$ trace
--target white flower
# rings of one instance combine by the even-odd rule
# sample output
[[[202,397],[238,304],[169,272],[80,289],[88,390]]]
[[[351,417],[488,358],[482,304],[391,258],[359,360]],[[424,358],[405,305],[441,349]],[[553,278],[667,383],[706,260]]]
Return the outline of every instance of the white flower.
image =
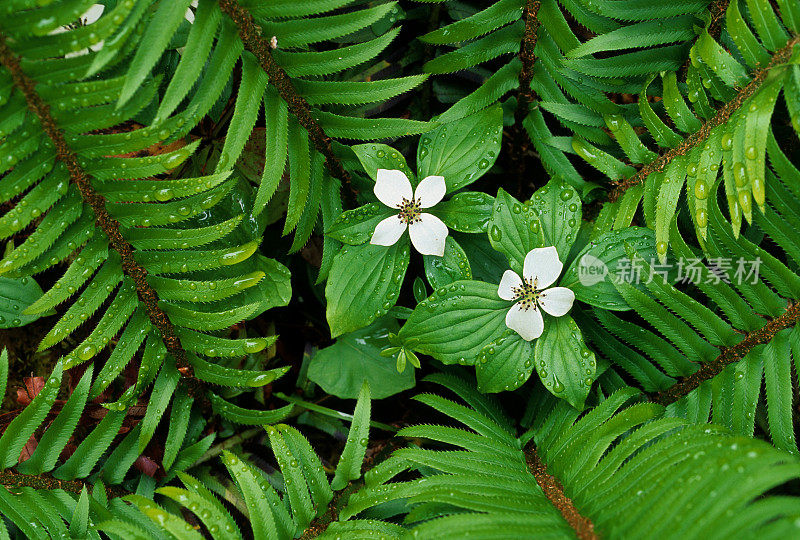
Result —
[[[370,242],[377,245],[388,246],[394,245],[408,227],[411,242],[417,251],[424,255],[443,256],[448,229],[438,217],[421,211],[432,207],[441,201],[447,191],[443,176],[429,176],[421,180],[413,194],[411,182],[402,171],[394,170],[378,169],[374,192],[377,198],[385,205],[399,210],[398,214],[382,220],[376,227]]]
[[[544,327],[542,314],[538,308],[540,307],[548,314],[557,317],[565,315],[572,307],[575,297],[574,291],[564,287],[548,287],[553,284],[561,273],[563,265],[559,258],[556,248],[552,247],[538,248],[529,251],[525,258],[523,268],[523,279],[512,270],[507,270],[502,277],[498,290],[499,298],[516,301],[507,314],[505,321],[508,328],[515,331],[526,341],[530,341],[541,336]]]

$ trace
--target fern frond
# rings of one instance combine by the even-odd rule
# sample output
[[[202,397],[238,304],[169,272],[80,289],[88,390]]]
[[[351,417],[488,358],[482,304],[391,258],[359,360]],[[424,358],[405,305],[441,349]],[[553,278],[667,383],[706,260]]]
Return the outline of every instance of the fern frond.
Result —
[[[605,356],[630,374],[652,392],[651,399],[668,406],[668,414],[705,421],[711,416],[714,422],[729,426],[736,434],[753,435],[756,424],[756,406],[763,395],[767,413],[763,426],[777,446],[791,452],[798,452],[793,431],[791,407],[787,405],[795,377],[790,368],[793,356],[794,327],[800,316],[797,301],[797,274],[783,262],[743,236],[736,239],[720,211],[716,197],[711,197],[708,204],[709,219],[705,246],[706,264],[701,263],[682,238],[673,218],[671,240],[675,255],[699,271],[691,280],[708,299],[707,307],[670,284],[641,259],[636,262],[650,277],[645,285],[647,293],[621,281],[614,283],[636,313],[657,330],[658,337],[639,322],[625,321],[596,309],[595,316],[608,332],[645,354],[621,356],[601,344],[606,335],[598,331],[593,332],[592,342],[604,349]],[[782,183],[778,180],[770,191],[778,197],[774,203],[768,198],[769,219],[775,220],[796,211],[797,200],[779,196]],[[736,268],[713,267],[717,260],[758,261],[759,274],[744,280]],[[674,346],[697,364],[686,366],[678,373],[669,360]],[[659,376],[657,367],[669,376],[681,375],[681,380],[671,381]],[[667,341],[660,346],[651,346],[663,340]]]
[[[559,537],[587,536],[629,537],[654,534],[665,538],[704,537],[724,538],[731,534],[769,534],[773,527],[786,531],[800,508],[795,499],[779,498],[772,504],[760,498],[767,489],[798,476],[800,469],[795,458],[764,443],[730,434],[718,426],[694,426],[681,419],[665,417],[662,406],[644,403],[627,405],[640,394],[630,388],[618,391],[584,416],[564,402],[543,394],[531,430],[520,439],[477,411],[470,412],[497,433],[484,432],[478,447],[471,443],[475,420],[466,421],[467,429],[412,427],[401,430],[400,435],[427,438],[427,444],[447,444],[463,449],[445,451],[411,448],[398,450],[387,464],[390,473],[379,467],[367,474],[365,487],[352,495],[342,515],[346,519],[387,501],[406,499],[410,506],[404,521],[407,532],[420,537],[460,538],[467,534],[488,537],[498,530],[521,537],[542,534]],[[418,479],[388,481],[402,472],[416,469],[421,475]],[[743,487],[743,491],[720,489],[734,484]],[[447,414],[438,401],[430,403],[436,409]],[[680,487],[688,481],[694,486],[690,491]],[[477,405],[485,407],[487,398],[481,396]],[[478,466],[489,458],[491,466]]]
[[[123,2],[92,24],[53,35],[41,34],[25,20],[61,20],[69,10],[63,5],[9,7],[8,21],[21,20],[12,33],[0,35],[0,62],[4,81],[0,118],[8,131],[1,151],[4,155],[3,199],[12,201],[11,208],[0,220],[0,236],[6,238],[29,226],[33,232],[0,262],[0,274],[31,277],[69,259],[69,268],[45,295],[25,309],[25,314],[41,314],[72,298],[77,297],[39,345],[42,350],[72,337],[88,321],[92,321],[88,335],[63,358],[64,370],[93,359],[109,348],[111,354],[88,393],[94,398],[107,388],[148,338],[137,382],[108,407],[117,411],[108,415],[56,474],[65,477],[86,476],[116,436],[124,414],[119,412],[137,399],[155,379],[156,386],[138,446],[145,447],[178,384],[176,367],[193,370],[180,336],[188,335],[195,346],[204,339],[192,333],[219,329],[287,301],[288,276],[281,266],[255,253],[258,243],[239,240],[246,235],[239,217],[215,211],[235,187],[236,179],[227,171],[202,177],[156,180],[150,177],[174,171],[194,152],[199,142],[181,143],[192,114],[180,113],[159,125],[132,130],[123,125],[154,99],[153,80],[147,77],[155,58],[147,46],[138,49],[143,55],[131,65],[131,77],[123,77],[98,64],[108,49],[67,58],[62,43],[77,51],[96,43],[98,38],[111,42],[137,39],[123,30],[142,16],[142,2]],[[187,5],[162,2],[156,12],[165,14],[164,27],[152,26],[157,49]],[[267,340],[229,341],[215,335],[214,347],[241,356],[265,348]],[[75,408],[51,434],[64,445],[88,396],[76,394]],[[178,139],[178,149],[139,157],[123,157],[169,139]],[[63,445],[27,466],[43,471],[51,469]],[[226,298],[228,310],[195,311],[188,306]],[[174,276],[189,277],[184,283],[198,292],[176,298]],[[214,220],[197,219],[215,208]],[[2,462],[6,467],[14,464],[18,452]],[[197,380],[187,382],[197,394]],[[95,133],[113,127],[114,134]],[[196,319],[180,316],[197,313]]]
[[[722,44],[706,29],[699,36],[689,52],[690,64],[687,69],[685,81],[677,81],[675,69],[661,74],[661,90],[648,90],[649,82],[645,84],[640,94],[640,110],[649,134],[657,145],[667,150],[654,160],[651,154],[631,155],[628,131],[619,129],[620,121],[614,120],[614,133],[620,146],[639,170],[622,178],[609,175],[614,184],[610,197],[613,205],[631,187],[644,184],[646,191],[658,193],[658,197],[644,197],[643,208],[648,224],[656,230],[662,261],[668,244],[670,223],[676,211],[677,198],[685,186],[691,216],[700,243],[706,241],[709,216],[709,197],[720,173],[724,180],[730,222],[737,238],[742,224],[742,216],[748,222],[753,222],[753,202],[763,212],[765,208],[766,184],[771,174],[766,164],[768,155],[773,166],[780,166],[782,153],[772,133],[773,113],[782,93],[787,105],[796,102],[793,67],[788,62],[800,40],[794,29],[791,9],[781,12],[782,20],[770,5],[761,2],[743,14],[739,2],[730,2],[725,13],[724,26],[731,41]],[[649,103],[648,94],[660,95],[664,109],[656,112]]]

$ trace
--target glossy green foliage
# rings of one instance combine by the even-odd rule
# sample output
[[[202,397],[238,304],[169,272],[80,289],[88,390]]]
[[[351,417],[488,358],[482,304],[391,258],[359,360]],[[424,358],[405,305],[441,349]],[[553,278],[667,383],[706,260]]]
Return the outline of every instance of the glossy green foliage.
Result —
[[[0,7],[0,326],[13,354],[0,353],[0,396],[8,394],[0,420],[0,538],[510,538],[587,536],[581,522],[602,538],[789,538],[797,536],[800,510],[794,487],[800,474],[796,439],[800,303],[800,174],[796,138],[800,132],[800,6],[792,0],[403,0],[7,0]],[[405,398],[418,380],[446,391]],[[14,341],[42,330],[37,352]]]
[[[682,376],[688,376],[710,363],[721,364],[719,374],[696,387],[666,408],[669,414],[700,422],[710,419],[742,435],[754,435],[760,402],[767,409],[762,421],[775,446],[796,454],[797,450],[789,402],[796,376],[792,370],[800,343],[795,327],[768,329],[770,318],[791,318],[791,304],[800,296],[800,276],[796,273],[797,255],[793,239],[787,234],[788,224],[800,207],[800,201],[791,192],[786,182],[771,175],[764,212],[758,211],[754,218],[789,257],[787,262],[777,258],[743,236],[735,237],[720,209],[715,196],[709,199],[709,220],[704,253],[694,253],[681,236],[675,219],[672,224],[671,245],[674,256],[682,262],[683,278],[700,290],[693,296],[664,280],[663,272],[651,266],[658,263],[652,258],[634,260],[642,271],[644,287],[637,288],[623,281],[613,284],[632,309],[642,318],[641,322],[622,319],[605,311],[594,310],[594,322],[586,320],[591,343],[613,364],[628,373],[648,392],[666,391]],[[752,342],[759,331],[768,333],[763,343]],[[712,189],[712,195],[720,188],[718,182]]]
[[[764,212],[768,181],[772,173],[767,163],[780,175],[784,174],[786,159],[783,141],[773,133],[773,116],[782,97],[792,120],[797,114],[797,68],[791,60],[797,39],[791,35],[795,11],[791,7],[778,12],[766,2],[729,2],[724,15],[725,39],[715,37],[712,27],[701,29],[688,53],[689,64],[686,72],[670,68],[648,78],[639,92],[639,117],[647,131],[637,134],[632,131],[632,118],[622,114],[604,115],[605,122],[617,143],[576,139],[572,143],[578,154],[612,180],[632,177],[634,188],[623,182],[621,189],[628,188],[624,196],[612,205],[630,220],[636,207],[641,203],[645,220],[656,232],[660,259],[664,262],[670,237],[670,223],[680,208],[679,201],[685,198],[698,240],[702,245],[708,238],[711,199],[718,176],[723,178],[728,217],[734,235],[738,236],[744,223],[752,223],[758,211]],[[665,153],[656,163],[656,154],[645,147],[643,141]],[[643,168],[638,173],[628,165]]]
[[[486,537],[499,528],[513,535],[545,534],[557,538],[571,538],[575,533],[543,491],[531,469],[539,462],[563,482],[565,492],[581,515],[591,517],[596,533],[621,538],[653,534],[667,538],[724,538],[731,534],[758,534],[775,539],[793,529],[798,502],[784,498],[769,505],[760,495],[771,487],[796,477],[800,471],[795,459],[765,443],[730,434],[720,426],[700,426],[665,416],[662,406],[636,402],[640,392],[627,388],[617,391],[583,417],[565,403],[541,394],[529,404],[530,430],[518,438],[509,419],[502,410],[459,377],[437,375],[429,378],[457,394],[458,402],[427,393],[417,399],[465,427],[424,424],[407,427],[399,434],[428,441],[423,447],[412,446],[400,450],[365,476],[365,486],[351,497],[342,515],[346,519],[389,500],[409,500],[404,521],[407,531],[421,538],[458,538],[467,535]],[[693,491],[679,487],[691,477],[699,484]],[[748,486],[745,490],[717,491],[722,485]],[[686,520],[679,509],[690,509],[698,519]],[[718,459],[731,465],[719,468]],[[407,479],[409,472],[416,471],[416,478]],[[492,468],[478,465],[491,461]],[[766,469],[776,472],[765,476]]]
[[[14,294],[8,293],[9,311],[2,316],[14,326],[65,307],[40,344],[40,350],[68,343],[62,366],[67,369],[111,354],[106,364],[99,364],[89,393],[93,399],[109,387],[143,346],[145,353],[136,383],[108,404],[118,412],[134,402],[154,382],[151,404],[140,435],[139,450],[146,446],[177,385],[176,347],[162,344],[163,321],[169,318],[177,338],[186,340],[185,349],[213,359],[220,356],[243,357],[267,347],[266,339],[232,340],[208,333],[288,302],[291,292],[285,267],[256,253],[260,239],[246,228],[242,213],[229,210],[243,188],[228,167],[208,175],[188,175],[189,161],[199,146],[185,137],[196,113],[184,110],[139,128],[130,123],[155,105],[158,80],[149,73],[184,16],[188,3],[159,3],[147,25],[140,24],[149,3],[125,1],[107,9],[95,22],[52,35],[23,21],[59,21],[57,27],[68,23],[85,2],[9,7],[5,22],[20,21],[13,29],[14,40],[4,36],[8,54],[18,57],[20,70],[11,76],[6,60],[1,76],[13,84],[0,91],[0,120],[4,125],[2,199],[12,202],[0,219],[0,237],[5,239],[27,231],[15,248],[8,251],[0,264],[3,280],[20,284]],[[139,47],[124,77],[115,66],[123,57],[108,57],[109,48],[64,57],[102,40],[122,51],[137,47],[141,39],[151,40],[153,47]],[[31,277],[55,267],[62,273],[49,290],[35,294]],[[18,83],[24,77],[36,84],[33,93],[24,94]],[[50,118],[35,109],[36,99],[49,109]],[[115,436],[113,414],[104,425]],[[93,198],[92,190],[105,199]]]

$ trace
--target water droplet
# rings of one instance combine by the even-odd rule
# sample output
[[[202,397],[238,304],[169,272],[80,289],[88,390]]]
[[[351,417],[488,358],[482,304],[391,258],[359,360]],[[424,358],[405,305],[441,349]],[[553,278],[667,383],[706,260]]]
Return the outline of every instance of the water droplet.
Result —
[[[744,164],[741,162],[736,162],[733,166],[734,179],[737,187],[744,187],[746,184],[746,172]]]
[[[729,133],[724,133],[721,139],[721,143],[722,149],[727,151],[732,149],[733,142],[733,138],[731,134]]]
[[[174,197],[174,193],[172,189],[167,188],[156,191],[155,196],[156,200],[163,202],[171,199]]]
[[[78,350],[77,353],[78,358],[83,361],[86,361],[92,358],[97,352],[96,347],[92,344],[87,344]]]
[[[695,184],[695,188],[694,190],[696,198],[703,200],[708,197],[708,186],[704,180],[697,180]]]
[[[696,212],[695,217],[697,225],[702,228],[707,226],[708,218],[706,210],[702,209],[698,209]]]

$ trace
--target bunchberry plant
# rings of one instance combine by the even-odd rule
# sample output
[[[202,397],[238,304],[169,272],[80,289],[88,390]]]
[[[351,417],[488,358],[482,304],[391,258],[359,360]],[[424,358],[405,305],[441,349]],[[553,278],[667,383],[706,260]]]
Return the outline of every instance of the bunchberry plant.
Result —
[[[559,277],[563,268],[556,249],[551,246],[533,249],[525,256],[522,277],[512,270],[508,270],[504,273],[497,292],[498,296],[504,300],[514,301],[514,305],[509,309],[505,319],[506,326],[514,331],[527,342],[542,336],[544,327],[542,311],[554,317],[565,316],[574,303],[575,295],[573,291],[565,287],[551,287]]]
[[[800,2],[793,0],[3,0],[0,4],[0,488],[0,538],[286,539],[299,538],[795,538],[800,530],[798,404],[800,397]]]

